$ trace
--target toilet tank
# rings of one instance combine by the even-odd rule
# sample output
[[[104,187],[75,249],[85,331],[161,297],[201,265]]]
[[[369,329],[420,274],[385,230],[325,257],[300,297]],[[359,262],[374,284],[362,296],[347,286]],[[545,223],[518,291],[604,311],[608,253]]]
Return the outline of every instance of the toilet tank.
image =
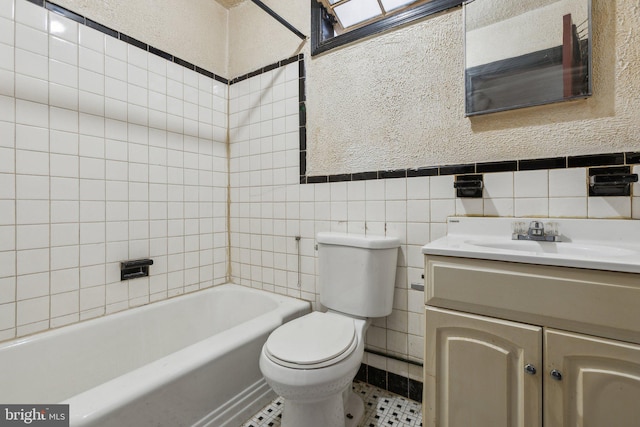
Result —
[[[383,317],[389,315],[392,310],[398,252],[401,240],[391,237],[323,232],[317,234],[318,252],[318,270],[320,302],[329,309],[352,315],[363,317]]]

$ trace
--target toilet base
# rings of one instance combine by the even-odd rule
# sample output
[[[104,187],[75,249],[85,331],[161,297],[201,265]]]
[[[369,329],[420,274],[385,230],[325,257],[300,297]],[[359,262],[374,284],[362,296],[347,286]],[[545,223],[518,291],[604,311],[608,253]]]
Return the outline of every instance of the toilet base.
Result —
[[[345,427],[356,427],[362,418],[364,414],[364,403],[360,396],[359,396],[351,390],[349,390],[349,394],[345,408],[345,414],[348,414],[345,417]],[[347,416],[351,414],[351,418]]]
[[[322,401],[307,402],[293,401],[285,399],[281,424],[282,427],[356,427],[364,413],[364,404],[361,398],[353,392],[350,385],[347,391],[333,395]]]

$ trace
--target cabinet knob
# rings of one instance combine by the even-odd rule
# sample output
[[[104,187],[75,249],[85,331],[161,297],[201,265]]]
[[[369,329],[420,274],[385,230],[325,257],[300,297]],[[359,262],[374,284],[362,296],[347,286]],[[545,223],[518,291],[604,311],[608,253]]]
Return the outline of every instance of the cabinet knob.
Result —
[[[526,364],[524,368],[526,373],[531,375],[535,375],[537,371],[535,367],[534,366],[530,364]]]
[[[562,380],[562,373],[555,369],[551,371],[550,374],[552,378],[558,381]]]

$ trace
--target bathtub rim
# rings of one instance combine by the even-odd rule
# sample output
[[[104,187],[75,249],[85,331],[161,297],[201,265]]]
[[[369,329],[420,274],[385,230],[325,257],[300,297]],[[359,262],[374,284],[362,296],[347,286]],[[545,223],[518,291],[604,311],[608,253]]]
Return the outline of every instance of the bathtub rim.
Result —
[[[13,347],[23,345],[31,341],[48,337],[54,337],[60,334],[68,333],[73,330],[87,328],[87,324],[97,322],[105,322],[122,317],[126,317],[130,315],[134,312],[138,313],[143,310],[148,310],[163,306],[184,298],[195,298],[199,297],[204,293],[222,289],[232,289],[253,292],[268,296],[279,304],[289,299],[303,302],[307,304],[312,304],[308,301],[287,295],[278,294],[271,292],[229,282],[228,282],[191,292],[173,296],[162,300],[151,302],[112,313],[105,314],[100,316],[56,327],[0,342],[0,352]]]

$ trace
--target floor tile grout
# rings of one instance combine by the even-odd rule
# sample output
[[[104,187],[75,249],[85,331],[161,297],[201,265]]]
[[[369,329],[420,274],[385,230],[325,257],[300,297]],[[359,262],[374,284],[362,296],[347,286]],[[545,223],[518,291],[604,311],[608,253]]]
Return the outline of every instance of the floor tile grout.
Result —
[[[363,399],[365,406],[365,412],[363,417],[358,427],[417,427],[422,426],[421,404],[390,392],[362,382],[354,381],[353,390]],[[244,427],[280,427],[281,414],[284,402],[282,398],[278,397],[241,426]]]

